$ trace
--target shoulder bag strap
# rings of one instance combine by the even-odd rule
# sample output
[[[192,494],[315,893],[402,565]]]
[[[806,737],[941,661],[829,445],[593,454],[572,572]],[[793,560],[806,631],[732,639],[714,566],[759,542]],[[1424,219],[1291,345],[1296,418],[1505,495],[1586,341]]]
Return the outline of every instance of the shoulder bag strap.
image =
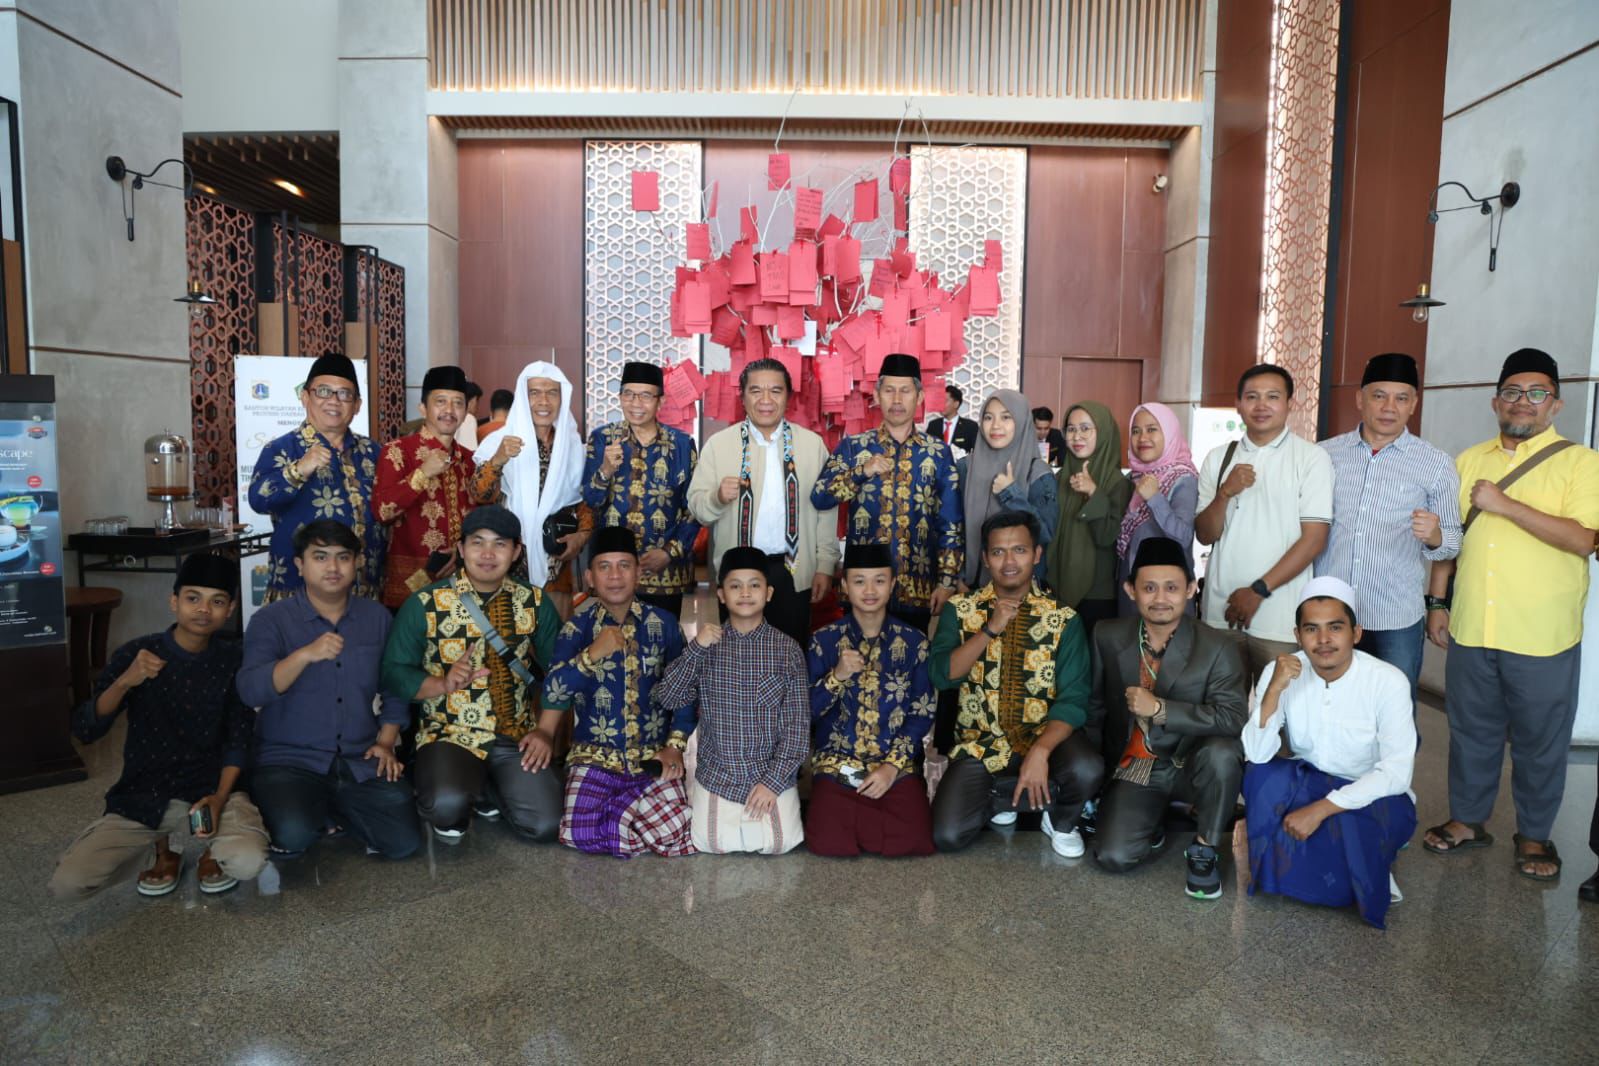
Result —
[[[1551,444],[1531,457],[1521,465],[1508,473],[1496,483],[1496,487],[1504,491],[1547,459],[1572,446],[1575,442],[1566,439],[1562,439]],[[1462,538],[1481,512],[1478,507],[1472,505],[1462,524]]]
[[[502,636],[489,620],[481,607],[472,595],[463,595],[458,598],[469,615],[488,641],[491,648],[523,684],[530,687],[536,684],[536,678],[525,663],[514,654]]]

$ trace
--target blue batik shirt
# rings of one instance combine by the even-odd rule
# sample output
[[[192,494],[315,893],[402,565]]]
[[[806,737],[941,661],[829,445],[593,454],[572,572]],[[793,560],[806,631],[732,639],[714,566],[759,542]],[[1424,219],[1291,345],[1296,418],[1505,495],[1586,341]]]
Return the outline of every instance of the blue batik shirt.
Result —
[[[927,637],[917,629],[888,616],[878,636],[867,639],[852,614],[812,634],[808,656],[814,751],[814,772],[841,778],[844,771],[871,772],[886,763],[912,774],[933,721],[936,704],[929,670]],[[859,652],[866,664],[861,672],[842,682],[831,673],[847,648]]]

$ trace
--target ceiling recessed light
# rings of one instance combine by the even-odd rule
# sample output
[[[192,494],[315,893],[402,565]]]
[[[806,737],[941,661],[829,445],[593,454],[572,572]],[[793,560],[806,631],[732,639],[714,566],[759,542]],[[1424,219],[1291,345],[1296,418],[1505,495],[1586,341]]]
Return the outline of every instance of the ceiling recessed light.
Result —
[[[205,194],[213,196],[217,194],[216,188],[206,183],[196,183],[194,187]]]
[[[276,179],[271,182],[275,186],[298,197],[304,198],[306,194],[298,185],[283,179]]]

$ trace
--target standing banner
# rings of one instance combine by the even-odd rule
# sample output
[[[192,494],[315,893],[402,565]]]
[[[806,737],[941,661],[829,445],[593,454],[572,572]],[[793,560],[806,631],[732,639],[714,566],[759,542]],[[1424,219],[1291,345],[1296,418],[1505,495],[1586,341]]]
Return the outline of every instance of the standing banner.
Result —
[[[0,375],[0,650],[66,642],[62,538],[56,441],[57,427],[53,377],[31,375]]]
[[[253,511],[248,498],[256,458],[267,443],[298,428],[307,417],[299,393],[315,360],[310,357],[240,356],[234,359],[235,381],[238,521],[249,525],[255,533],[272,529],[271,518]],[[267,585],[269,561],[265,554],[240,559],[244,624],[262,604]],[[351,424],[352,433],[369,435],[367,407],[365,401]],[[367,381],[365,361],[353,362],[359,381]]]

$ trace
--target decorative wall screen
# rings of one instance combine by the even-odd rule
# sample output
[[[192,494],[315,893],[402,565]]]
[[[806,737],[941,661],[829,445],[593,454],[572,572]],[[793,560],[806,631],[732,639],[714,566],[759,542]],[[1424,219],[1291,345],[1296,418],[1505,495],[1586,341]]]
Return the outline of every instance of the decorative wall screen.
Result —
[[[299,353],[314,357],[344,351],[343,268],[344,246],[294,228],[285,227],[281,222],[274,224],[274,292],[278,300],[287,299],[297,307],[299,314]]]
[[[1262,285],[1263,298],[1258,348],[1261,361],[1285,367],[1297,383],[1290,427],[1310,439],[1316,436],[1319,403],[1329,224],[1329,203],[1336,100],[1339,21],[1339,0],[1276,0],[1273,17]]]
[[[684,223],[700,220],[703,158],[701,142],[633,141],[588,141],[585,148],[585,368],[583,425],[593,428],[615,419],[619,413],[617,387],[625,361],[646,361],[668,366],[687,358],[699,360],[700,339],[671,337],[670,301],[683,247]],[[659,175],[660,211],[637,214],[631,207],[631,175],[635,170],[656,171]]]
[[[186,199],[187,275],[198,279],[217,303],[190,319],[189,340],[191,367],[192,436],[196,462],[194,476],[198,506],[216,506],[235,495],[236,475],[233,356],[257,352],[255,270],[255,218],[249,212],[197,194]]]
[[[999,239],[1006,255],[999,279],[1001,297],[997,317],[967,319],[965,337],[969,350],[962,363],[948,374],[948,382],[961,388],[966,395],[969,411],[979,409],[982,397],[999,388],[1018,388],[1020,383],[1023,282],[1023,249],[1025,245],[1027,152],[1018,148],[918,146],[912,148],[912,178],[909,211],[909,239],[919,264],[939,271],[943,277],[963,276],[971,266],[983,259],[985,240]],[[928,400],[929,408],[942,404],[942,397]]]

